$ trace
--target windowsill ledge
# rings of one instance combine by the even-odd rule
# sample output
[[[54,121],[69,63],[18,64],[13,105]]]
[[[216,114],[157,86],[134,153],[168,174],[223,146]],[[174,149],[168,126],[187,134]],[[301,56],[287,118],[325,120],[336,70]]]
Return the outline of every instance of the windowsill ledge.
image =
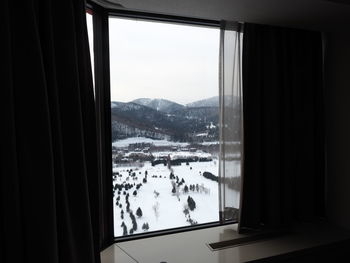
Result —
[[[204,263],[230,263],[272,259],[277,260],[285,260],[286,256],[293,258],[303,252],[304,256],[309,251],[326,246],[331,246],[340,242],[345,242],[350,240],[350,232],[331,225],[327,223],[322,223],[318,224],[305,224],[301,225],[291,234],[232,247],[214,251],[210,250],[207,244],[237,238],[244,237],[236,232],[237,225],[229,225],[210,228],[150,238],[143,240],[142,239],[113,244],[101,253],[102,263],[131,263],[135,262],[146,263],[155,263],[159,262],[176,263],[195,263],[199,262]]]

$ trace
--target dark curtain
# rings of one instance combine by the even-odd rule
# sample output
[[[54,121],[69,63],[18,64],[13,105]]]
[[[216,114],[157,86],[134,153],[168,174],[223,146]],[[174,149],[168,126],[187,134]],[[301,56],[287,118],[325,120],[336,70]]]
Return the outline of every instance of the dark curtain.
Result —
[[[311,221],[324,215],[324,180],[325,179],[323,109],[322,52],[322,37],[320,32],[315,32],[261,25],[245,24],[243,42],[243,91],[244,113],[244,172],[240,226],[241,230],[248,229],[287,227],[298,221]]]
[[[46,263],[99,262],[97,152],[94,101],[85,15],[85,1],[61,0],[28,0],[22,1],[4,0],[2,4],[0,19],[1,48],[0,49],[2,69],[0,73],[1,101],[0,105],[1,127],[1,150],[0,241],[0,262],[41,262]]]

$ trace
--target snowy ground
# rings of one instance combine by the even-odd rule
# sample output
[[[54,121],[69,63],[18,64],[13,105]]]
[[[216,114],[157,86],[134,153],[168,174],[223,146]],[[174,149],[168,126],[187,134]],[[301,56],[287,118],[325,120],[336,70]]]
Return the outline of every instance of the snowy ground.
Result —
[[[218,183],[202,176],[203,172],[209,172],[218,177],[219,161],[213,156],[213,160],[205,162],[191,162],[187,166],[185,162],[178,166],[172,166],[170,169],[162,164],[152,166],[150,162],[133,162],[115,165],[113,169],[114,174],[119,174],[114,180],[114,184],[123,185],[127,184],[132,185],[132,188],[125,191],[125,186],[118,195],[118,190],[115,191],[114,201],[114,215],[115,237],[123,236],[123,231],[122,222],[126,225],[128,234],[133,225],[129,214],[126,210],[126,194],[129,194],[130,211],[135,215],[137,224],[137,230],[133,233],[143,233],[142,225],[147,222],[150,228],[146,231],[154,231],[187,226],[191,226],[190,218],[198,224],[205,223],[214,222],[219,220],[219,202]],[[142,137],[135,137],[113,142],[113,146],[120,148],[126,147],[135,143],[150,143],[156,146],[166,146],[187,147],[190,143],[183,143],[164,140],[158,140]],[[212,155],[198,150],[195,152],[184,151],[166,152],[152,152],[152,155],[157,158],[164,156],[168,157],[172,160],[181,159],[186,159],[193,156],[211,159]],[[239,153],[232,154],[228,153],[224,156],[228,159],[225,163],[224,169],[227,176],[230,177],[240,176],[240,168]],[[239,208],[239,192],[225,187],[223,192],[226,200],[230,200],[225,206]],[[196,208],[185,215],[184,210],[188,207],[187,203],[188,195],[192,197],[196,204]],[[173,184],[178,180],[169,178],[171,172],[181,180],[185,181],[181,186],[177,187],[177,192],[173,194]],[[191,185],[198,185],[198,190],[194,189],[187,192],[183,191],[186,184],[189,189]],[[140,206],[143,214],[140,218],[135,213]],[[142,184],[135,197],[133,194],[138,184]],[[219,144],[217,142],[203,142],[203,145]],[[147,183],[142,182],[147,171]],[[124,211],[123,218],[121,218],[121,211]],[[125,153],[126,157],[133,152]],[[135,176],[130,176],[135,172]]]
[[[184,142],[176,142],[165,140],[159,140],[143,137],[131,137],[126,139],[118,140],[113,142],[112,145],[116,147],[126,147],[131,144],[140,143],[150,143],[154,145],[155,146],[176,146],[185,147],[190,145],[190,143]],[[198,144],[205,145],[217,145],[220,143],[217,141],[207,141],[209,142],[204,142]],[[232,144],[239,144],[239,142],[235,142]]]
[[[113,184],[121,184],[124,182],[137,185],[142,182],[146,171],[148,172],[147,179],[147,183],[143,183],[135,197],[133,194],[135,186],[127,191],[129,195],[130,208],[137,219],[137,230],[133,233],[143,233],[142,226],[145,222],[149,224],[149,231],[161,230],[171,228],[181,227],[190,225],[183,211],[187,205],[187,200],[188,196],[192,197],[196,204],[196,208],[190,212],[190,217],[199,223],[204,223],[219,221],[219,206],[218,183],[203,177],[201,174],[206,171],[218,176],[218,161],[214,160],[209,162],[193,162],[188,165],[184,163],[179,166],[172,166],[174,176],[178,176],[181,182],[182,177],[186,182],[179,187],[178,196],[172,192],[173,187],[171,182],[177,180],[170,180],[169,176],[171,172],[168,168],[162,164],[152,167],[149,162],[145,162],[143,167],[113,167],[113,173],[118,172],[121,176],[116,179]],[[132,227],[132,223],[128,212],[126,212],[125,195],[123,195],[124,188],[120,195],[120,202],[122,208],[115,205],[118,195],[117,191],[115,192],[114,203],[114,212],[115,236],[123,236],[122,221],[127,226],[128,232]],[[199,191],[190,191],[186,194],[183,190],[185,185],[190,186],[190,184],[197,184],[201,186]],[[130,177],[128,171],[131,168],[136,173],[137,181]],[[139,219],[136,215],[136,211],[139,206],[144,214]],[[121,219],[121,210],[124,210],[124,219]],[[158,197],[154,191],[159,193]]]
[[[184,146],[184,147],[189,145],[189,143],[181,142],[176,142],[165,140],[157,140],[149,138],[141,137],[131,137],[122,140],[118,140],[113,142],[112,145],[116,147],[126,147],[131,144],[140,143],[150,143],[154,145],[155,146]]]

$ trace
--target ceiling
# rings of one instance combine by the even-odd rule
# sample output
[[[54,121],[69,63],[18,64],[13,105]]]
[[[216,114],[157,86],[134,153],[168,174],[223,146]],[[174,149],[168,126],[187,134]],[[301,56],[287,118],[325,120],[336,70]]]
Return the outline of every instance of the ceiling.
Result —
[[[131,10],[182,16],[219,20],[223,19],[236,21],[286,26],[325,31],[330,31],[350,28],[350,0],[106,0],[111,2],[115,1],[120,4],[126,9]]]

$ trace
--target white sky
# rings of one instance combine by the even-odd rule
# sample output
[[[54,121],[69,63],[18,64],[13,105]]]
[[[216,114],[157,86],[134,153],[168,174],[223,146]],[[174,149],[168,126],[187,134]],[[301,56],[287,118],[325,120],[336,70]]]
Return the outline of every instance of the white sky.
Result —
[[[209,97],[218,96],[218,74],[220,29],[212,28],[146,21],[130,19],[110,18],[109,20],[111,87],[111,100],[126,102],[139,98],[163,98],[184,104]]]
[[[93,53],[94,55],[93,48],[93,24],[92,15],[88,13],[86,13],[87,27],[89,40],[89,44],[90,54],[92,70],[93,82],[94,84],[94,60]]]

